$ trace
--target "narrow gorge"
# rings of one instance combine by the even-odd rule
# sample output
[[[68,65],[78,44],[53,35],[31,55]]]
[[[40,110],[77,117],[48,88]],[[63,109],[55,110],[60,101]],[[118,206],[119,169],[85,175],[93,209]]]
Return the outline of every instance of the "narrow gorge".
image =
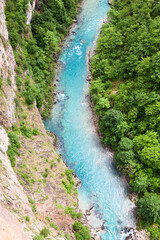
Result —
[[[115,167],[112,153],[106,150],[101,144],[93,122],[93,118],[88,95],[88,82],[86,81],[88,73],[88,62],[87,60],[89,51],[93,48],[106,15],[106,10],[110,8],[106,1],[85,0],[82,6],[82,9],[75,26],[71,30],[71,34],[66,40],[58,63],[59,67],[56,78],[58,80],[57,89],[56,105],[54,106],[51,119],[45,120],[45,125],[47,129],[55,133],[59,140],[58,145],[58,149],[67,165],[73,170],[82,182],[82,185],[79,189],[78,193],[80,207],[84,212],[88,209],[92,209],[87,217],[90,224],[98,229],[102,227],[101,239],[125,239],[129,234],[122,230],[134,228],[135,224],[134,214],[135,208],[134,204],[128,199],[128,187],[123,176],[120,176]]]
[[[108,0],[0,0],[0,214],[0,240],[43,240],[47,239],[68,240],[160,240],[160,180],[159,176],[160,164],[160,132],[159,127],[160,101],[159,89],[160,63],[159,40],[160,26],[160,2],[152,0]]]

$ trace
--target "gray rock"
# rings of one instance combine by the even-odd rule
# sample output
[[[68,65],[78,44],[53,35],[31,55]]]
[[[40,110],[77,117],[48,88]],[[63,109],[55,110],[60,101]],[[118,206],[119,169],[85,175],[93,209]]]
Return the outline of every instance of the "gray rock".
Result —
[[[112,4],[112,0],[108,0],[108,4],[111,5]]]

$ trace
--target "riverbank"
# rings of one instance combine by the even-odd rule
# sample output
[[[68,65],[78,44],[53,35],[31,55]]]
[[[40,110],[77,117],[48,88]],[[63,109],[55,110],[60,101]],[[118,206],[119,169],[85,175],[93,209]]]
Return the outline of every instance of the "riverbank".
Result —
[[[86,101],[86,84],[87,71],[86,58],[88,49],[92,46],[93,42],[99,32],[99,28],[102,23],[106,13],[107,4],[106,1],[97,2],[97,1],[85,1],[85,9],[81,12],[80,21],[74,29],[74,33],[66,40],[64,50],[60,57],[59,61],[62,66],[58,75],[60,79],[58,83],[57,90],[59,99],[53,110],[52,118],[45,121],[45,127],[51,131],[55,132],[60,141],[59,150],[68,166],[74,170],[76,174],[82,182],[82,186],[79,190],[80,207],[85,210],[95,205],[91,212],[94,212],[95,218],[95,222],[104,222],[105,234],[101,237],[103,239],[107,238],[110,232],[115,236],[119,236],[120,232],[120,229],[127,225],[132,225],[132,218],[128,212],[131,208],[130,202],[127,198],[124,191],[126,186],[121,177],[115,174],[114,166],[112,166],[112,160],[110,155],[106,153],[100,144],[96,134],[94,125],[92,123],[90,111],[88,111],[88,101]],[[115,190],[114,191],[110,188],[111,184]]]
[[[148,232],[144,230],[140,230],[140,232],[137,228],[139,227],[135,227],[133,230],[133,234],[125,238],[128,240],[129,239],[142,239],[147,240],[145,239],[150,239],[149,233]],[[89,97],[88,95],[87,97],[88,101],[90,101],[89,104],[92,110],[94,123],[95,125],[96,131],[100,139],[101,140],[102,140],[102,136],[99,131],[99,127],[98,123],[99,121],[99,117],[94,110],[95,105],[94,104]],[[92,58],[94,57],[95,53],[95,48],[93,49],[91,49],[88,54],[88,61],[89,70],[88,68],[89,73],[87,79],[90,85],[91,80],[92,82],[91,64]],[[129,196],[132,202],[137,203],[138,196],[139,195],[134,192],[132,192]],[[112,151],[110,148],[106,147],[107,150],[112,152],[113,156],[115,152],[116,151]],[[128,184],[129,186],[129,182],[131,179],[130,177],[126,177]],[[115,95],[117,92],[118,91],[115,91]],[[114,91],[111,92],[114,94]]]
[[[148,233],[144,230],[138,230],[138,227],[136,227],[132,229],[127,229],[125,230],[126,234],[128,231],[129,235],[129,236],[126,237],[125,240],[149,240],[150,238]],[[91,109],[93,117],[93,121],[95,126],[96,132],[99,137],[100,141],[102,140],[102,136],[100,132],[99,131],[99,117],[96,113],[94,109],[94,104],[91,100],[89,93],[86,97],[87,100]],[[92,59],[94,56],[95,55],[96,45],[91,49],[89,51],[87,56],[88,67],[88,71],[87,80],[90,86],[92,79],[91,65]],[[137,202],[138,194],[137,194],[133,192],[129,194],[129,197],[132,202],[135,203]],[[110,152],[112,157],[113,157],[115,153],[116,152],[112,150],[111,147],[105,147],[102,142],[103,147],[108,151]],[[127,183],[128,181],[128,187],[129,185],[130,178],[129,181],[127,177],[126,176]],[[106,24],[106,22],[103,23]]]

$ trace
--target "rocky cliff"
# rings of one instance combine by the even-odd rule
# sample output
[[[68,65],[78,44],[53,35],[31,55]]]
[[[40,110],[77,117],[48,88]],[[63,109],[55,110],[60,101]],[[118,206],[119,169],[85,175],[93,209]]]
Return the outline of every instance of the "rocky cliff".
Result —
[[[16,63],[14,57],[13,51],[8,39],[8,33],[5,18],[5,0],[0,0],[0,106],[0,194],[0,240],[22,240],[33,239],[34,235],[39,236],[41,230],[46,228],[51,239],[75,239],[72,229],[72,225],[74,222],[71,212],[73,212],[76,219],[77,209],[77,192],[74,186],[68,194],[64,183],[69,184],[67,176],[67,168],[55,152],[54,147],[55,136],[49,136],[46,132],[35,102],[30,110],[24,103],[23,98],[20,98],[20,110],[16,108],[15,100],[17,95],[16,79],[15,75]],[[14,168],[12,168],[7,152],[8,146],[11,144],[8,137],[7,132],[13,132],[13,125],[16,130],[16,133],[19,138],[20,146],[19,152],[16,158],[16,163]],[[29,137],[24,136],[20,130],[22,119],[28,129],[36,129],[36,134]],[[27,13],[27,24],[31,24],[30,23],[35,5],[35,0],[31,5],[29,1],[29,7]]]
[[[6,1],[2,0],[0,2],[0,79],[1,83],[0,92],[0,103],[1,107],[0,114],[0,124],[4,125],[5,127],[9,127],[16,121],[15,118],[15,100],[14,102],[16,89],[15,78],[15,61],[13,51],[8,39],[8,33],[6,24],[5,19],[5,12],[4,14],[5,6],[5,2]]]

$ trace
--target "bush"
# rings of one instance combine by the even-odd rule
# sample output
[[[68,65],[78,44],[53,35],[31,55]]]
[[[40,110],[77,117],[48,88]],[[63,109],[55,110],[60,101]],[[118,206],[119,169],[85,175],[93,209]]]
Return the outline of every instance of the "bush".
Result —
[[[65,171],[65,175],[67,176],[67,180],[71,183],[74,184],[72,174],[73,174],[73,170],[67,169]]]
[[[23,121],[21,121],[20,125],[21,127],[20,128],[22,135],[28,138],[31,138],[32,137],[32,133],[33,133],[31,128],[27,127],[25,122]]]
[[[0,90],[2,86],[2,78],[0,76]]]
[[[25,100],[28,105],[29,105],[33,104],[35,100],[37,95],[37,91],[35,86],[29,86],[26,91],[25,94]]]
[[[15,135],[17,134],[13,132],[9,132],[8,135],[10,143],[9,147],[8,148],[7,153],[9,157],[11,162],[11,166],[14,167],[15,165],[16,158],[14,157],[17,155],[19,156],[20,154],[18,150],[21,146],[19,142],[19,139],[17,135]]]
[[[151,240],[159,240],[160,238],[160,226],[157,225],[159,224],[155,225],[154,226],[149,228],[149,229],[151,236]]]
[[[58,228],[53,221],[52,223],[51,221],[50,226],[50,227],[55,228],[53,229],[58,230]]]
[[[74,185],[69,183],[68,185],[65,180],[62,180],[62,182],[65,188],[67,193],[71,195],[72,190],[73,186]]]
[[[79,220],[82,216],[82,213],[78,212],[78,213],[73,209],[75,208],[67,207],[65,210],[66,215],[67,214],[71,214],[70,215],[73,219],[78,218]]]
[[[35,135],[39,135],[40,133],[38,129],[34,128],[32,131],[32,134]]]
[[[90,234],[89,229],[88,227],[85,227],[81,224],[83,223],[77,222],[76,221],[73,225],[74,235],[75,233],[76,240],[90,240],[91,238]]]
[[[35,204],[33,204],[32,207],[32,211],[35,213],[37,210],[37,208]]]
[[[23,81],[22,77],[18,76],[17,76],[16,80],[16,84],[19,91],[20,91],[23,84]]]
[[[45,171],[42,175],[44,178],[47,178],[49,173]]]
[[[30,217],[29,216],[25,216],[27,217],[25,218],[28,223],[30,221]]]
[[[44,240],[44,237],[41,235],[37,235],[32,239],[35,240]]]
[[[48,228],[44,227],[40,232],[40,236],[41,234],[45,239],[50,233],[50,232]]]

